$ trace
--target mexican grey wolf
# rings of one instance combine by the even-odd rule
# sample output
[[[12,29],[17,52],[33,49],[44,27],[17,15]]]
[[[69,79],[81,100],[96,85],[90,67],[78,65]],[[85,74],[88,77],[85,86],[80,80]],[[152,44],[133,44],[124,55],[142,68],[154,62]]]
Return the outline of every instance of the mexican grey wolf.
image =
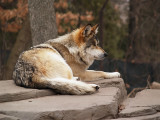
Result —
[[[99,47],[96,35],[98,31],[98,25],[93,26],[89,25],[85,26],[75,30],[68,34],[59,37],[55,39],[48,40],[48,41],[42,44],[35,46],[28,50],[21,53],[15,67],[13,74],[13,78],[16,84],[20,86],[31,88],[37,88],[39,89],[44,88],[48,88],[52,89],[56,92],[63,94],[69,94],[78,95],[87,94],[91,94],[95,92],[99,89],[99,86],[95,84],[88,84],[84,82],[78,80],[77,77],[84,81],[101,79],[108,78],[113,78],[120,77],[120,73],[116,72],[109,73],[101,71],[87,70],[94,60],[101,60],[105,58],[107,54],[103,49]]]

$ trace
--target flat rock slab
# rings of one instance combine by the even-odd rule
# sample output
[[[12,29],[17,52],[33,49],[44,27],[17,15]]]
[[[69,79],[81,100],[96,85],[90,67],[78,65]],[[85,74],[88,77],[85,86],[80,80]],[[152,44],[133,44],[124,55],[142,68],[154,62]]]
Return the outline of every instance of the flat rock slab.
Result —
[[[113,119],[111,120],[160,120],[160,112],[157,113],[152,115],[148,115],[136,117],[127,118],[123,118]],[[107,119],[106,118],[106,120],[107,120]]]
[[[124,101],[125,98],[126,100],[127,94],[127,93],[123,79],[119,78],[115,78],[111,79],[105,79],[93,81],[88,82],[88,83],[92,83],[97,84],[102,88],[111,87],[116,87],[120,89],[121,93],[120,92],[121,96],[119,103],[120,101],[120,103]]]
[[[143,116],[158,113],[156,112],[160,111],[160,90],[156,89],[147,89],[145,90],[144,90],[138,93],[135,98],[129,99],[129,102],[128,100],[125,108],[125,109],[120,112],[119,115],[121,117],[130,117]]]
[[[6,80],[4,81],[0,81],[0,103],[3,102],[15,101],[28,99],[32,98],[36,98],[46,96],[54,95],[57,94],[52,91],[53,90],[47,89],[40,89],[42,90],[36,89],[27,88],[16,86],[13,80]],[[120,94],[121,94],[119,102],[121,102],[126,98],[127,94],[124,84],[123,80],[121,78],[118,78],[114,79],[107,79],[101,80],[90,82],[87,83],[94,83],[100,85],[101,88],[99,89],[106,87],[116,87],[120,89]]]
[[[14,81],[12,80],[6,80],[4,81],[0,81],[0,103],[3,102],[14,101],[28,99],[32,98],[36,98],[45,96],[54,95],[55,93],[51,90],[47,89],[49,90],[44,89],[46,90],[33,89],[20,87],[15,85]]]
[[[33,99],[9,102],[0,103],[0,113],[3,114],[15,117],[20,119],[27,120],[46,120],[44,119],[51,120],[63,120],[87,120],[92,119],[92,120],[108,118],[115,118],[118,112],[118,105],[121,94],[120,93],[120,89],[118,88],[113,87],[110,87],[106,88],[101,88],[97,93],[90,95],[75,96],[71,95],[63,95],[49,96]]]
[[[15,117],[2,114],[0,114],[0,120],[19,120],[19,119]]]

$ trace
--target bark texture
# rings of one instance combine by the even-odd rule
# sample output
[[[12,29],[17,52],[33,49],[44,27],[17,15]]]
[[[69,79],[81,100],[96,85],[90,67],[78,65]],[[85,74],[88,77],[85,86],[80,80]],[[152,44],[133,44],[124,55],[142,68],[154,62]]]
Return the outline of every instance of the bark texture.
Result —
[[[32,36],[32,41],[33,45],[36,45],[44,42],[50,39],[57,37],[57,31],[55,15],[54,6],[53,7],[54,0],[28,0],[29,9],[30,21],[31,30]]]

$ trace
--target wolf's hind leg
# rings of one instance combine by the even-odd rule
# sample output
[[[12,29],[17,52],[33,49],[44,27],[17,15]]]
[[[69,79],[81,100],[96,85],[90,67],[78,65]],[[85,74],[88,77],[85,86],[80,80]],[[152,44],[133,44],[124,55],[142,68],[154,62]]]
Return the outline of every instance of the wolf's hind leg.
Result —
[[[47,88],[50,88],[54,90],[59,93],[66,94],[80,95],[87,94],[91,94],[96,92],[99,88],[99,86],[95,84],[89,84],[79,81],[71,80],[63,78],[52,78],[54,79],[46,78],[40,78],[40,80],[38,80],[36,84],[41,86],[40,87],[44,86],[43,85]]]

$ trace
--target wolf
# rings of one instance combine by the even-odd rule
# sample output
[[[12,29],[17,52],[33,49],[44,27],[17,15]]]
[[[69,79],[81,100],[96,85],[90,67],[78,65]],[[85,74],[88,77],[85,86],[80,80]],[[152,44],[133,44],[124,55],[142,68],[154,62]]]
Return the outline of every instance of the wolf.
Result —
[[[98,25],[90,26],[92,25],[86,25],[75,30],[67,34],[54,39],[49,40],[44,43],[31,47],[30,49],[21,53],[18,59],[13,72],[13,79],[17,85],[29,88],[36,88],[41,89],[46,88],[53,89],[55,92],[63,94],[81,95],[94,93],[99,90],[99,86],[95,84],[88,84],[84,81],[89,81],[109,78],[113,78],[120,77],[120,72],[112,72],[110,73],[101,71],[87,70],[92,63],[96,60],[102,60],[107,57],[107,53],[99,46],[99,42],[97,38],[98,29]]]

